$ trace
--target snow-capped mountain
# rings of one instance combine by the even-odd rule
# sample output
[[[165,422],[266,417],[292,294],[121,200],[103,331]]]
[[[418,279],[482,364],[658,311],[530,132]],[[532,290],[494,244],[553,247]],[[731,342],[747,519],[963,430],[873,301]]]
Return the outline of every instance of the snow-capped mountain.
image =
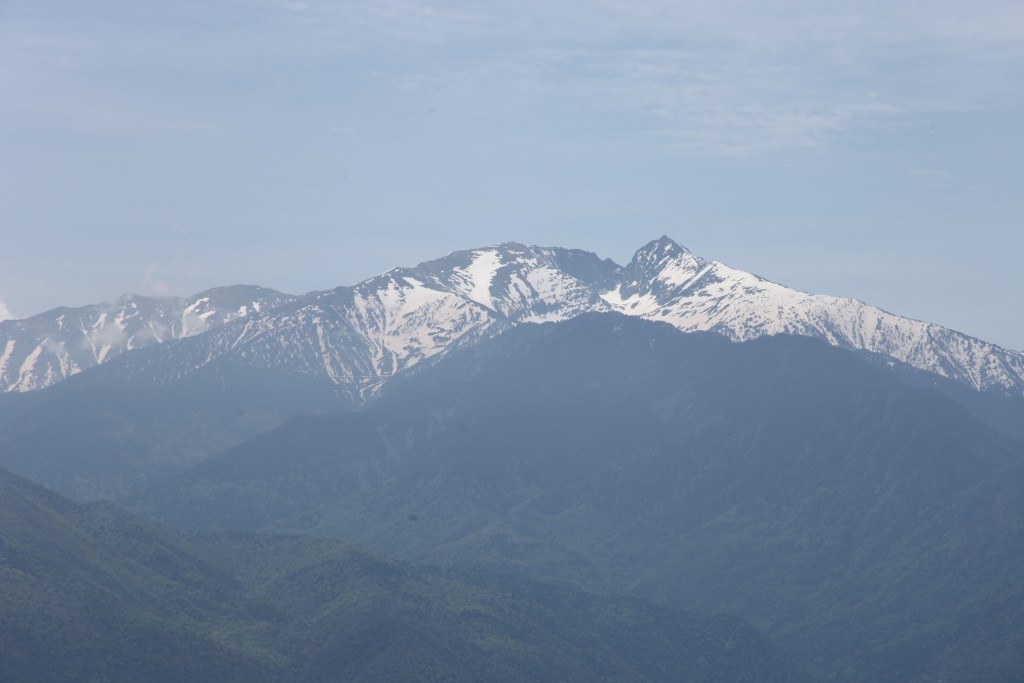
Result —
[[[604,300],[620,312],[669,323],[684,331],[712,331],[740,341],[771,334],[792,334],[820,338],[836,346],[881,354],[913,367],[961,382],[979,390],[998,389],[1024,394],[1024,355],[940,326],[897,316],[852,298],[810,294],[794,290],[714,261],[706,261],[664,236],[641,249],[624,270],[619,285],[601,293]]]
[[[410,268],[397,268],[358,284],[306,295],[275,309],[221,326],[216,330],[174,344],[164,353],[128,358],[109,371],[120,376],[144,376],[150,381],[170,381],[215,362],[308,375],[329,381],[357,401],[373,393],[384,380],[424,360],[503,331],[514,324],[563,320],[591,310],[611,311],[593,283],[610,282],[620,267],[587,252],[508,244],[457,253]]]
[[[29,391],[49,386],[83,370],[108,361],[127,351],[202,333],[232,320],[265,311],[293,299],[291,295],[256,286],[231,286],[212,289],[186,298],[126,295],[112,302],[77,308],[59,308],[21,320],[0,321],[0,391]]]
[[[430,286],[462,296],[484,306],[512,323],[558,321],[589,311],[610,309],[601,299],[600,292],[614,283],[621,268],[610,260],[603,260],[593,253],[561,248],[547,248],[510,243],[504,243],[497,246],[453,253],[444,258],[422,264],[408,272],[421,273]]]
[[[359,401],[393,375],[456,348],[499,333],[513,325],[564,320],[586,312],[616,312],[666,322],[684,331],[713,331],[740,342],[764,335],[787,333],[819,338],[838,346],[880,354],[897,361],[983,390],[996,389],[1024,395],[1024,355],[939,326],[900,317],[853,299],[803,293],[695,255],[665,236],[642,247],[625,268],[586,251],[528,246],[512,243],[459,252],[409,268],[397,268],[358,284],[294,297],[277,294],[271,302],[209,307],[197,315],[199,298],[160,314],[138,332],[129,333],[125,322],[117,323],[122,345],[105,347],[103,333],[78,322],[76,339],[89,350],[85,361],[65,362],[67,341],[37,334],[33,346],[13,339],[7,328],[33,320],[0,323],[0,343],[7,337],[8,350],[0,367],[8,390],[28,390],[58,381],[77,370],[107,360],[114,352],[160,340],[181,339],[157,353],[126,356],[111,370],[122,376],[142,374],[157,382],[169,381],[218,362],[322,378]],[[107,312],[103,322],[120,320],[119,313]],[[9,349],[30,348],[15,359]],[[101,314],[91,313],[94,328]]]

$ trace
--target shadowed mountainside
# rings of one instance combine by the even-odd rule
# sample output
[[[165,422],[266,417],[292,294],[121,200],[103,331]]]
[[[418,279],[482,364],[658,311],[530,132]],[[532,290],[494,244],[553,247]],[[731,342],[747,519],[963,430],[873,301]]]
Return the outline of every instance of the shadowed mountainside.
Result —
[[[589,315],[555,325],[519,328],[402,380],[363,414],[301,418],[222,454],[137,501],[138,509],[184,528],[284,530],[341,537],[407,559],[496,567],[606,590],[625,590],[671,603],[737,613],[776,636],[824,679],[903,681],[942,675],[960,680],[1002,680],[1021,669],[1024,541],[1024,472],[1019,444],[998,435],[937,392],[916,389],[848,352],[806,339],[779,336],[736,345],[714,335],[682,334],[668,326],[615,315]]]

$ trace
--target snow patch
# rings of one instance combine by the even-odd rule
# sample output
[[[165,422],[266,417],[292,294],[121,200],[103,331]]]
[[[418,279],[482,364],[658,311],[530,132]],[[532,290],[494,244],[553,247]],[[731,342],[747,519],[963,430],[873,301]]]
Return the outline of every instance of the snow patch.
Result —
[[[461,277],[469,288],[464,293],[472,300],[494,310],[494,304],[491,289],[494,278],[497,272],[502,265],[501,255],[495,250],[484,250],[474,252],[473,262],[466,268],[455,269],[454,274]]]
[[[35,365],[43,351],[46,341],[36,346],[30,354],[25,359],[22,363],[19,369],[19,375],[16,385],[29,386],[33,377]]]
[[[660,271],[657,277],[659,281],[672,286],[681,286],[686,284],[697,277],[702,273],[701,264],[692,258],[685,261],[681,260],[673,261]]]
[[[0,356],[0,377],[3,377],[15,347],[16,341],[12,338],[8,338],[3,352]]]
[[[600,294],[600,298],[618,312],[629,315],[647,316],[656,312],[662,306],[655,295],[650,293],[623,298],[620,287]]]

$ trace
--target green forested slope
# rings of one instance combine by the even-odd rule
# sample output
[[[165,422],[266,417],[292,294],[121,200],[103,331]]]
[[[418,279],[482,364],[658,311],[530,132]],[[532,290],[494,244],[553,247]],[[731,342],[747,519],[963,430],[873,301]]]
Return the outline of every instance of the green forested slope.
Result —
[[[631,598],[604,597],[486,573],[449,573],[383,560],[333,541],[248,534],[201,536],[173,533],[136,520],[109,504],[77,505],[0,470],[0,680],[9,681],[453,681],[727,681],[788,681],[802,678],[775,646],[750,626],[732,617],[702,617]]]

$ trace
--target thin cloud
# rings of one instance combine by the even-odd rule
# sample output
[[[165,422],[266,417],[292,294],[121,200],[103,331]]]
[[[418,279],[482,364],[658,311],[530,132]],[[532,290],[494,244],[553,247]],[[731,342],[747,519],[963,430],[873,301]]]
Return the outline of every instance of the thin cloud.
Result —
[[[102,44],[78,44],[94,25],[77,15],[66,21],[40,21],[6,41],[16,49],[0,73],[0,84],[29,115],[44,102],[53,117],[70,111],[97,126],[187,129],[188,111],[163,112],[144,98],[100,96],[66,100],[61,94],[91,81],[71,74],[59,62],[89,64],[89,74],[152,72],[175,83],[205,83],[209,93],[248,82],[252,72],[324,74],[323,83],[344,83],[368,112],[390,104],[395,91],[432,99],[442,92],[450,109],[480,122],[513,116],[558,125],[605,116],[601,126],[612,132],[657,134],[683,149],[713,155],[750,155],[837,145],[930,115],[1019,105],[1022,93],[1015,86],[1024,75],[1024,6],[1018,0],[939,0],[932,2],[877,0],[841,5],[811,1],[698,0],[693,2],[602,0],[551,2],[527,0],[513,5],[395,0],[367,3],[328,3],[299,0],[265,0],[257,4],[225,0],[219,3],[184,2],[159,9],[127,13],[121,23],[100,25],[112,39]],[[333,102],[325,93],[324,108],[353,109],[341,90]],[[24,89],[44,84],[53,92],[50,98],[24,97]],[[178,49],[187,33],[189,50]]]
[[[991,1],[965,8],[963,3],[871,3],[851,9],[793,0],[768,6],[753,2],[677,3],[561,3],[551,8],[532,5],[519,12],[497,9],[471,22],[438,22],[422,26],[424,42],[432,31],[451,39],[457,24],[463,40],[395,77],[402,88],[444,94],[484,116],[493,104],[520,101],[540,118],[555,111],[633,116],[633,130],[660,133],[684,149],[715,155],[758,154],[790,149],[820,148],[906,124],[929,114],[986,109],[1020,98],[1010,75],[1024,71],[1024,30],[1005,25],[1024,26],[1024,10],[1013,4]],[[371,24],[385,30],[390,16],[383,12]]]
[[[141,284],[143,291],[147,293],[151,293],[162,296],[170,295],[172,293],[170,284],[165,280],[159,277],[160,265],[156,263],[151,263],[145,268],[142,279]]]

